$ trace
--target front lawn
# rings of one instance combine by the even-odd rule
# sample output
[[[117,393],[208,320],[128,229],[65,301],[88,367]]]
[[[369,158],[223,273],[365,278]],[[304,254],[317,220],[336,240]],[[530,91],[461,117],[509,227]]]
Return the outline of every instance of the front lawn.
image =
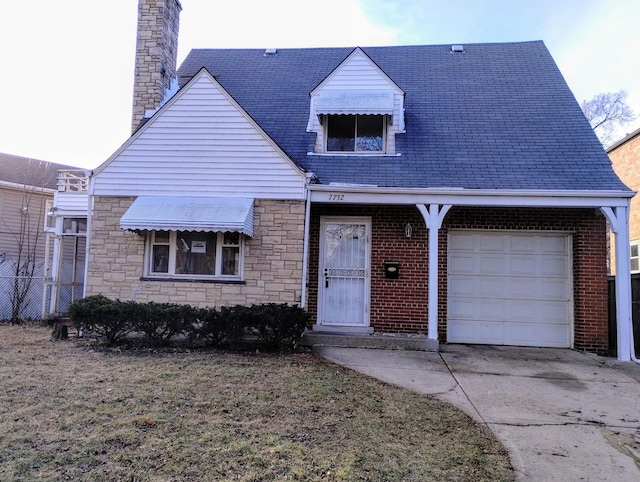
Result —
[[[105,348],[88,339],[50,342],[50,328],[39,326],[2,326],[0,332],[0,480],[15,481],[93,480],[138,482],[145,481],[212,481],[216,480],[267,481],[293,480],[304,481],[510,481],[514,478],[507,453],[491,433],[456,408],[431,398],[389,385],[328,362],[308,352],[283,355],[253,353],[236,354],[205,350]]]

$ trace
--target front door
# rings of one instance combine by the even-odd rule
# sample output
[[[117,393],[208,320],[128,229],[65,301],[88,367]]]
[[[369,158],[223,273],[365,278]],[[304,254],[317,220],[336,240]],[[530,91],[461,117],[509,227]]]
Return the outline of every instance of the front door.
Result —
[[[371,222],[369,218],[339,218],[323,217],[321,221],[319,287],[319,325],[324,328],[367,329],[369,325],[370,243]]]

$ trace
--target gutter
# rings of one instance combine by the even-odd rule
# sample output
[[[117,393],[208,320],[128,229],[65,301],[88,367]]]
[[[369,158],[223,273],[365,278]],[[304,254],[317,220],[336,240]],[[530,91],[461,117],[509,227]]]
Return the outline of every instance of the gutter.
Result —
[[[89,182],[87,193],[87,223],[86,244],[85,251],[86,249],[84,270],[83,291],[83,298],[87,297],[87,287],[89,268],[90,249],[90,245],[92,230],[92,220],[93,188],[94,182],[93,171],[87,171]]]
[[[307,287],[308,264],[309,250],[310,217],[311,211],[311,203],[309,187],[311,182],[315,177],[315,175],[311,173],[307,173],[307,183],[305,191],[305,216],[303,240],[303,256],[301,298],[300,303],[300,307],[306,309]]]
[[[57,189],[48,188],[44,187],[27,184],[23,184],[0,180],[0,187],[2,187],[24,191],[27,190],[35,193],[48,194],[52,195],[56,193]]]
[[[527,197],[550,197],[567,198],[571,197],[594,198],[632,198],[636,193],[630,190],[528,190],[478,189],[472,189],[452,187],[424,188],[402,188],[382,187],[370,185],[346,184],[337,183],[335,184],[311,184],[306,187],[310,191],[344,192],[363,193],[423,195],[436,196],[470,196],[485,197],[489,196],[498,197],[510,197],[514,196]]]

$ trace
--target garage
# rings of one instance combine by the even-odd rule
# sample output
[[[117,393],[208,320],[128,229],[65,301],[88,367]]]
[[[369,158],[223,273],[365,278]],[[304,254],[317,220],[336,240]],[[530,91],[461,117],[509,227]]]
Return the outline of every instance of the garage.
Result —
[[[447,338],[448,342],[547,347],[572,347],[573,296],[572,289],[571,248],[571,235],[566,233],[546,232],[484,231],[455,230],[449,232],[448,249],[448,305]]]

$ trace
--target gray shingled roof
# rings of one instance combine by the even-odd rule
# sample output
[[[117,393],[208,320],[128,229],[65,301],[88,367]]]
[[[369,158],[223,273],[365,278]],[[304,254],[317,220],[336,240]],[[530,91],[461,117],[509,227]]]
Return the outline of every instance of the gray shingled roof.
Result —
[[[61,169],[81,169],[76,167],[45,161],[22,157],[13,155],[0,153],[0,181],[10,182],[15,184],[53,189],[57,189],[57,172]]]
[[[260,49],[193,49],[178,70],[181,86],[202,67],[206,68],[288,155],[303,168],[316,174],[320,183],[338,182],[414,188],[446,187],[494,189],[557,190],[628,190],[612,171],[611,163],[543,42],[534,42],[465,45],[465,53],[452,53],[450,45],[422,46],[366,47],[361,48],[406,94],[405,104],[406,134],[396,135],[397,157],[310,155],[315,135],[306,132],[310,103],[309,93],[352,52],[352,48],[279,49],[276,56],[265,56]]]

